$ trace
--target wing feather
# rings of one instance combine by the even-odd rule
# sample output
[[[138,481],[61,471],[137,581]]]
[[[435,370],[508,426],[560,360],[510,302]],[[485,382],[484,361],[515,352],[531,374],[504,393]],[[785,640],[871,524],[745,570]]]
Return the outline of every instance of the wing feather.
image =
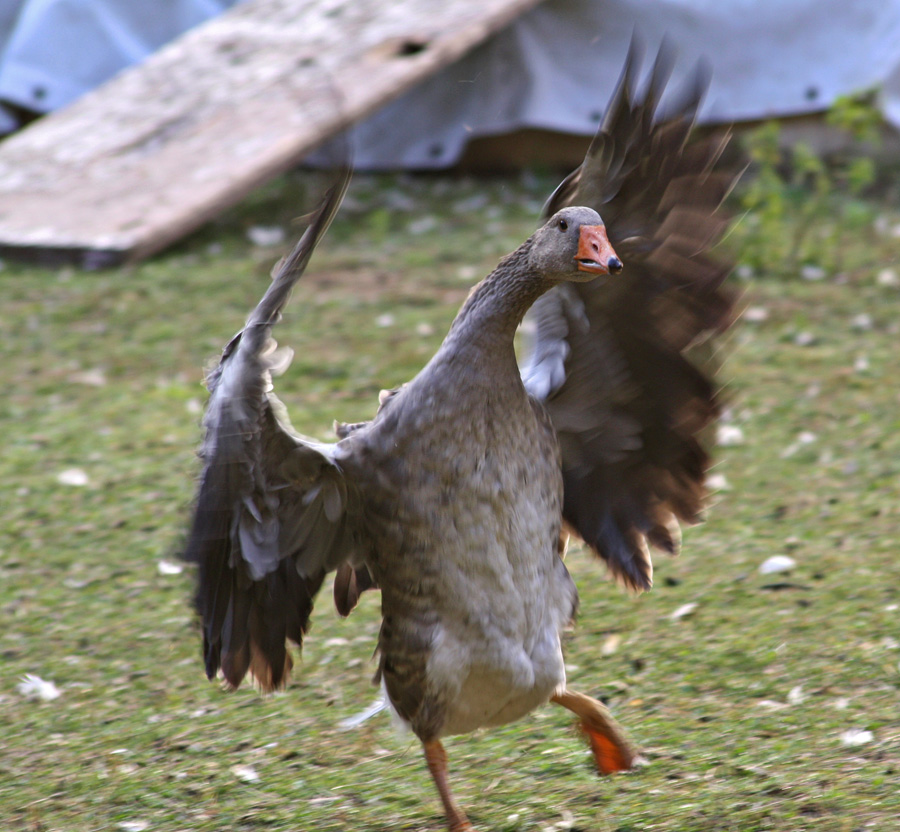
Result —
[[[185,557],[199,565],[195,604],[203,623],[206,670],[211,679],[220,669],[228,685],[237,687],[248,672],[265,691],[284,685],[292,663],[285,641],[303,642],[315,596],[326,574],[354,555],[359,544],[358,499],[336,460],[336,447],[307,439],[294,432],[283,406],[273,392],[272,378],[290,364],[290,350],[279,350],[271,334],[293,287],[305,270],[314,249],[336,213],[349,180],[349,168],[343,168],[320,203],[298,245],[276,268],[272,283],[244,327],[226,346],[219,364],[206,378],[210,396],[204,420],[205,436],[201,452],[204,465]]]
[[[701,437],[720,409],[708,362],[697,359],[698,347],[730,325],[734,297],[723,285],[731,265],[709,254],[729,224],[720,207],[737,176],[722,160],[727,140],[694,136],[695,117],[710,79],[707,68],[699,65],[682,88],[660,103],[674,66],[674,51],[663,42],[645,83],[640,84],[642,49],[635,39],[601,127],[590,146],[584,162],[563,181],[545,205],[545,217],[568,205],[589,205],[602,214],[609,238],[626,267],[622,277],[558,287],[539,299],[531,313],[536,326],[533,347],[522,373],[528,391],[546,406],[561,442],[565,490],[564,519],[607,562],[614,577],[637,592],[652,585],[652,564],[648,544],[674,555],[680,544],[679,522],[698,521],[705,498],[704,481],[710,458]]]

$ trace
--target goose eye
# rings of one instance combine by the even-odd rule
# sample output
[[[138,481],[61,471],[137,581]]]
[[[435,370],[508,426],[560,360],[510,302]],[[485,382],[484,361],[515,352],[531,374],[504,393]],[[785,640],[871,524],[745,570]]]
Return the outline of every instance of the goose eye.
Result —
[[[557,221],[559,230],[565,232],[568,228],[568,223],[565,219],[561,219]]]

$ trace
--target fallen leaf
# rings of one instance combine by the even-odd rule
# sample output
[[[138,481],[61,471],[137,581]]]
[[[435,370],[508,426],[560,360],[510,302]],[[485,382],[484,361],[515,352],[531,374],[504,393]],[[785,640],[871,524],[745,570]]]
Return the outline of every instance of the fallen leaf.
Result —
[[[816,434],[808,431],[803,431],[798,434],[796,441],[783,450],[781,454],[781,458],[788,458],[794,455],[800,449],[815,442],[817,438]]]
[[[769,311],[763,307],[748,307],[744,313],[744,319],[749,322],[754,323],[760,323],[769,319]]]
[[[240,780],[247,783],[256,783],[260,781],[260,776],[256,770],[251,766],[236,765],[231,768],[231,772]]]
[[[489,205],[490,197],[484,193],[477,193],[477,194],[457,200],[450,209],[456,214],[469,214],[480,211]]]
[[[760,566],[758,571],[762,574],[771,574],[789,571],[795,568],[797,564],[795,560],[789,556],[785,555],[775,555],[765,560]]]
[[[68,377],[68,381],[72,383],[81,384],[89,386],[100,387],[104,386],[108,383],[102,370],[98,368],[84,370],[71,373]]]
[[[733,425],[722,424],[718,426],[717,433],[717,445],[725,447],[736,446],[744,443],[744,434],[741,428]]]
[[[803,692],[802,686],[794,686],[789,692],[787,696],[788,703],[792,705],[798,705],[805,701],[806,696]]]
[[[564,809],[561,814],[562,820],[554,824],[554,828],[557,830],[571,830],[575,825],[575,819],[573,814],[568,810]]]
[[[858,746],[874,741],[874,735],[871,731],[864,729],[857,729],[853,728],[843,732],[840,736],[842,744],[846,746]]]
[[[352,730],[387,708],[387,701],[383,695],[377,699],[368,707],[361,712],[338,722],[338,728],[343,731]]]
[[[812,265],[804,265],[801,270],[801,276],[804,280],[811,281],[816,281],[821,280],[827,275],[824,269],[818,266]]]
[[[400,190],[395,188],[382,192],[382,199],[387,207],[398,211],[413,212],[419,207],[414,199],[409,195]]]
[[[867,313],[860,313],[851,318],[851,324],[852,328],[858,331],[868,331],[873,329],[874,325],[873,319],[871,315]]]
[[[264,226],[253,226],[248,229],[246,234],[251,243],[257,246],[264,247],[269,247],[277,245],[283,242],[285,238],[285,229],[275,226],[270,227]]]
[[[621,636],[618,634],[610,634],[604,641],[600,651],[601,656],[609,656],[614,654],[617,650],[621,641]]]
[[[82,469],[76,468],[62,470],[57,476],[57,480],[60,484],[80,487],[88,485],[89,481],[88,475]]]
[[[433,215],[426,215],[410,222],[407,227],[407,231],[413,235],[420,235],[428,232],[438,227],[438,221]]]
[[[679,606],[675,611],[671,613],[670,618],[672,620],[677,620],[689,616],[694,613],[698,606],[698,604],[694,602],[690,602]]]
[[[18,692],[27,699],[34,701],[50,701],[54,700],[60,696],[61,692],[53,682],[47,681],[36,675],[32,674],[25,674],[17,686]]]

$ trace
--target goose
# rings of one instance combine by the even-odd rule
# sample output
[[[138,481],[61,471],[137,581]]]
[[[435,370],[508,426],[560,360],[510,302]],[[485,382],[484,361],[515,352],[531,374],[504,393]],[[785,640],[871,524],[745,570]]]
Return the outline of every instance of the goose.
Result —
[[[290,293],[339,207],[351,173],[341,167],[293,251],[280,263],[262,300],[209,374],[200,481],[184,556],[198,565],[195,606],[201,620],[206,674],[236,689],[248,674],[264,692],[284,687],[293,664],[287,641],[301,647],[316,595],[331,572],[337,612],[347,616],[367,588],[381,590],[377,677],[394,712],[419,738],[451,832],[473,830],[451,792],[442,738],[512,722],[550,701],[574,712],[586,732],[600,773],[626,770],[635,763],[635,750],[601,703],[567,686],[560,636],[577,614],[578,592],[561,556],[568,533],[576,535],[607,564],[612,576],[631,591],[652,586],[651,546],[674,555],[680,547],[679,525],[699,520],[710,457],[700,437],[719,412],[715,382],[691,358],[689,348],[720,333],[731,323],[733,300],[724,283],[731,266],[708,253],[727,227],[719,208],[736,177],[720,159],[726,140],[697,139],[692,128],[709,76],[699,67],[680,96],[663,112],[659,101],[672,69],[672,50],[661,48],[645,83],[639,84],[641,52],[633,43],[608,111],[582,163],[548,198],[541,226],[471,291],[435,355],[408,384],[383,396],[371,422],[337,426],[337,442],[319,442],[297,434],[273,388],[273,377],[285,371],[292,355],[271,337]],[[534,318],[534,346],[520,368],[514,350],[514,334],[528,311]]]

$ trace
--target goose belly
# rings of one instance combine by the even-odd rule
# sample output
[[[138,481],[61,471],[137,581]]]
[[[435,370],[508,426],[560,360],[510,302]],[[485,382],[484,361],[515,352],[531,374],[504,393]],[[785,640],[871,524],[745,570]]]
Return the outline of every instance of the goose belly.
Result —
[[[517,504],[499,515],[506,519],[500,533],[486,516],[483,503],[464,518],[469,532],[457,538],[457,545],[445,545],[439,555],[439,574],[431,592],[432,609],[438,612],[426,664],[426,686],[442,703],[441,735],[457,734],[516,720],[547,700],[566,684],[560,634],[573,618],[577,602],[576,588],[557,552],[559,532],[558,509],[547,510],[547,493],[531,493],[527,482],[518,481]],[[555,507],[555,496],[548,501]]]
[[[489,626],[484,628],[469,627],[467,632],[460,634],[458,626],[443,624],[438,626],[427,663],[428,687],[436,691],[444,704],[439,736],[467,733],[479,728],[503,724],[519,719],[565,687],[565,673],[560,639],[561,617],[548,610],[531,618],[528,627],[518,633]]]
[[[379,640],[383,680],[395,709],[423,740],[513,721],[547,700],[566,684],[560,635],[574,617],[578,593],[558,553],[563,489],[558,447],[553,430],[523,396],[521,401],[510,401],[497,413],[461,413],[446,419],[435,418],[433,406],[428,420],[390,431],[390,445],[378,446],[378,432],[370,439],[372,463],[360,469],[360,476],[380,478],[367,507],[372,537],[380,543],[371,560],[382,594],[383,625]]]

